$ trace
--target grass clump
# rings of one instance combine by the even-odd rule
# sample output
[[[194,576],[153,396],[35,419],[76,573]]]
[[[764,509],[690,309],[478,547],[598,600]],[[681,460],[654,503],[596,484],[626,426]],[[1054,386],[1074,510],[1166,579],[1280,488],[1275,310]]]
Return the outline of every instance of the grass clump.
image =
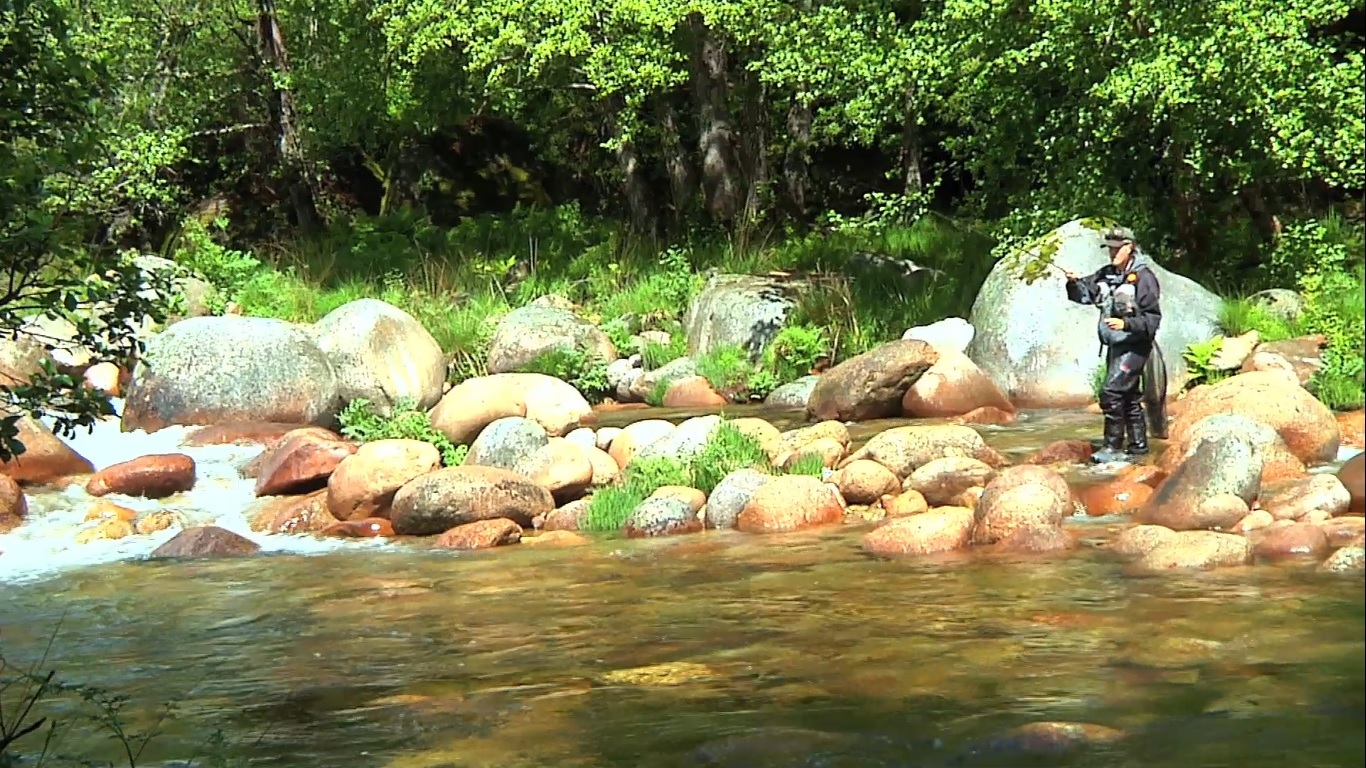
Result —
[[[1227,336],[1233,337],[1256,331],[1261,342],[1276,342],[1296,337],[1302,334],[1301,324],[1298,318],[1289,317],[1279,312],[1274,311],[1263,303],[1244,298],[1226,299],[1221,306],[1219,325]]]
[[[692,481],[688,466],[675,459],[667,457],[643,457],[633,461],[625,468],[621,483],[594,491],[580,525],[583,530],[594,532],[612,532],[621,530],[632,511],[659,488],[671,485],[687,485]]]
[[[391,412],[387,415],[366,399],[351,400],[338,415],[342,435],[361,444],[386,439],[406,439],[426,442],[437,448],[441,455],[443,466],[451,467],[463,464],[468,452],[468,446],[454,444],[448,437],[433,426],[428,413],[418,408],[416,402],[406,397],[396,402]]]
[[[585,531],[612,532],[621,530],[632,511],[659,488],[668,485],[692,487],[710,495],[726,476],[741,469],[755,469],[768,474],[800,474],[822,478],[824,466],[820,455],[803,455],[782,471],[774,467],[766,450],[756,439],[726,421],[722,421],[699,451],[685,461],[664,457],[650,457],[633,460],[627,467],[620,483],[594,491],[580,526]]]
[[[570,383],[591,403],[601,403],[610,392],[607,374],[608,364],[600,358],[577,349],[560,347],[542,354],[520,368],[521,372],[539,373],[551,376]]]
[[[823,457],[818,454],[809,452],[807,453],[800,453],[790,461],[784,469],[785,474],[810,476],[820,479],[824,479],[825,466]]]

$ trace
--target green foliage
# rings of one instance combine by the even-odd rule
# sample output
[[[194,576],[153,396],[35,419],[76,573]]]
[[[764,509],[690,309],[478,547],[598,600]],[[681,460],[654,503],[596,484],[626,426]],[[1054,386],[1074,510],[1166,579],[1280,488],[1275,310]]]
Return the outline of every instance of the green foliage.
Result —
[[[1363,361],[1363,352],[1366,348],[1366,281],[1361,266],[1353,270],[1309,271],[1300,282],[1306,302],[1304,325],[1308,332],[1322,334],[1328,339],[1322,358],[1323,365],[1310,382],[1310,387],[1319,399],[1332,408],[1348,409],[1360,407],[1366,399],[1366,365]]]
[[[673,361],[686,356],[687,350],[685,337],[680,333],[670,334],[667,345],[654,341],[646,341],[641,350],[643,368],[647,371],[656,370]]]
[[[770,457],[759,442],[724,420],[715,430],[701,450],[692,457],[689,466],[692,486],[710,494],[725,476],[739,469],[754,468],[771,472]]]
[[[1292,319],[1271,310],[1264,304],[1236,298],[1225,300],[1221,306],[1219,324],[1226,336],[1240,336],[1251,331],[1257,331],[1260,342],[1274,342],[1289,339],[1301,335],[1300,323],[1298,319]]]
[[[741,392],[746,391],[751,377],[756,371],[745,350],[736,346],[722,345],[696,358],[696,373],[707,380],[715,391],[733,398]]]
[[[135,328],[143,318],[164,323],[172,278],[164,272],[145,272],[134,262],[135,253],[108,247],[87,247],[88,238],[98,228],[97,209],[77,188],[99,172],[106,138],[98,129],[103,107],[99,99],[105,75],[96,61],[82,54],[73,38],[69,13],[52,3],[15,0],[0,7],[0,180],[0,327],[13,333],[39,317],[70,322],[76,331],[69,341],[92,352],[96,359],[126,361],[143,350]],[[57,435],[73,437],[77,426],[91,428],[97,419],[113,414],[108,399],[82,387],[75,378],[46,365],[21,386],[0,386],[0,461],[22,454],[26,448],[17,439],[17,424],[23,413],[53,416]],[[43,341],[39,329],[30,329],[29,337]]]
[[[428,413],[418,408],[416,403],[410,399],[402,399],[395,403],[391,412],[387,414],[364,398],[350,401],[338,415],[342,435],[361,444],[388,439],[403,439],[427,442],[439,450],[444,466],[450,467],[462,465],[468,452],[468,446],[454,444],[448,437],[433,426]]]
[[[249,253],[223,246],[215,240],[210,229],[197,219],[189,219],[182,226],[174,243],[173,260],[191,273],[205,279],[215,290],[209,298],[209,309],[215,314],[223,313],[229,302],[239,301],[241,291],[261,273],[262,263]],[[212,229],[222,234],[228,227],[227,218],[219,217],[212,222]]]
[[[786,325],[775,337],[764,352],[763,367],[774,376],[779,384],[788,383],[810,374],[820,362],[827,360],[830,354],[830,343],[825,332],[819,328],[806,325]]]
[[[1108,376],[1108,366],[1103,362],[1096,366],[1093,372],[1091,382],[1093,390],[1093,395],[1098,402],[1104,389],[1105,382]]]
[[[574,348],[557,348],[539,356],[521,368],[523,372],[539,373],[555,377],[572,384],[591,403],[602,402],[609,392],[610,388],[607,377],[607,363],[596,357]]]
[[[784,474],[795,475],[804,475],[823,479],[825,469],[824,460],[820,455],[813,453],[801,453],[791,460],[783,470]]]
[[[687,486],[692,481],[687,465],[667,457],[643,457],[633,461],[625,468],[621,483],[595,490],[580,524],[583,530],[597,532],[609,532],[620,531],[632,511],[660,487],[672,485]]]
[[[1182,352],[1182,356],[1186,363],[1189,376],[1187,385],[1192,386],[1202,383],[1211,384],[1227,377],[1228,373],[1211,367],[1212,362],[1222,348],[1224,337],[1219,335],[1202,342],[1191,342]]]

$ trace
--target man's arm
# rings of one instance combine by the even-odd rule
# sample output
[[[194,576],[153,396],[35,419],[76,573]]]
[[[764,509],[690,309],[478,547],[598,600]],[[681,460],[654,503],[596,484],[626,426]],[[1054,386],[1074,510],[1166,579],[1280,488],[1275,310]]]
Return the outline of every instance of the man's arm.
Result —
[[[1159,283],[1151,270],[1144,268],[1133,273],[1137,279],[1134,285],[1136,313],[1132,316],[1125,319],[1124,330],[1131,332],[1137,338],[1152,342],[1161,323],[1162,315],[1160,304],[1161,293]]]
[[[1098,283],[1104,268],[1090,275],[1081,277],[1069,277],[1066,283],[1066,295],[1071,302],[1087,305],[1097,305],[1100,301],[1100,292],[1098,288]]]

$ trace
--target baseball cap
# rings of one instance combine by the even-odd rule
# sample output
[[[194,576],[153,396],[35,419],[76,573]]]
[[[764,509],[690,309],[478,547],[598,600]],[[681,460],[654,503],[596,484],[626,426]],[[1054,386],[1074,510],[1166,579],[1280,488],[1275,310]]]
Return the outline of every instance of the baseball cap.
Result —
[[[1119,247],[1127,243],[1131,243],[1135,242],[1134,234],[1131,229],[1124,227],[1113,227],[1107,229],[1102,232],[1102,248],[1110,248]]]

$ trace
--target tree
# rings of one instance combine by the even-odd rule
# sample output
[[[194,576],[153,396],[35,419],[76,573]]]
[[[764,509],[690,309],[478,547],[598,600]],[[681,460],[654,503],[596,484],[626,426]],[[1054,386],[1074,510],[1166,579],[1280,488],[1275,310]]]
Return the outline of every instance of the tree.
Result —
[[[0,5],[0,180],[0,328],[16,338],[22,333],[39,334],[28,322],[40,316],[69,321],[76,331],[70,341],[95,353],[99,359],[126,360],[141,350],[136,323],[164,321],[164,309],[156,297],[169,295],[169,276],[145,275],[126,252],[87,246],[100,223],[89,211],[91,179],[107,169],[99,130],[103,76],[96,63],[81,55],[71,38],[69,20],[62,8],[43,0],[4,0]],[[25,413],[54,415],[58,432],[71,437],[77,426],[91,426],[99,416],[113,413],[107,398],[83,388],[49,363],[26,384],[0,387],[0,461],[23,453],[16,426]]]

